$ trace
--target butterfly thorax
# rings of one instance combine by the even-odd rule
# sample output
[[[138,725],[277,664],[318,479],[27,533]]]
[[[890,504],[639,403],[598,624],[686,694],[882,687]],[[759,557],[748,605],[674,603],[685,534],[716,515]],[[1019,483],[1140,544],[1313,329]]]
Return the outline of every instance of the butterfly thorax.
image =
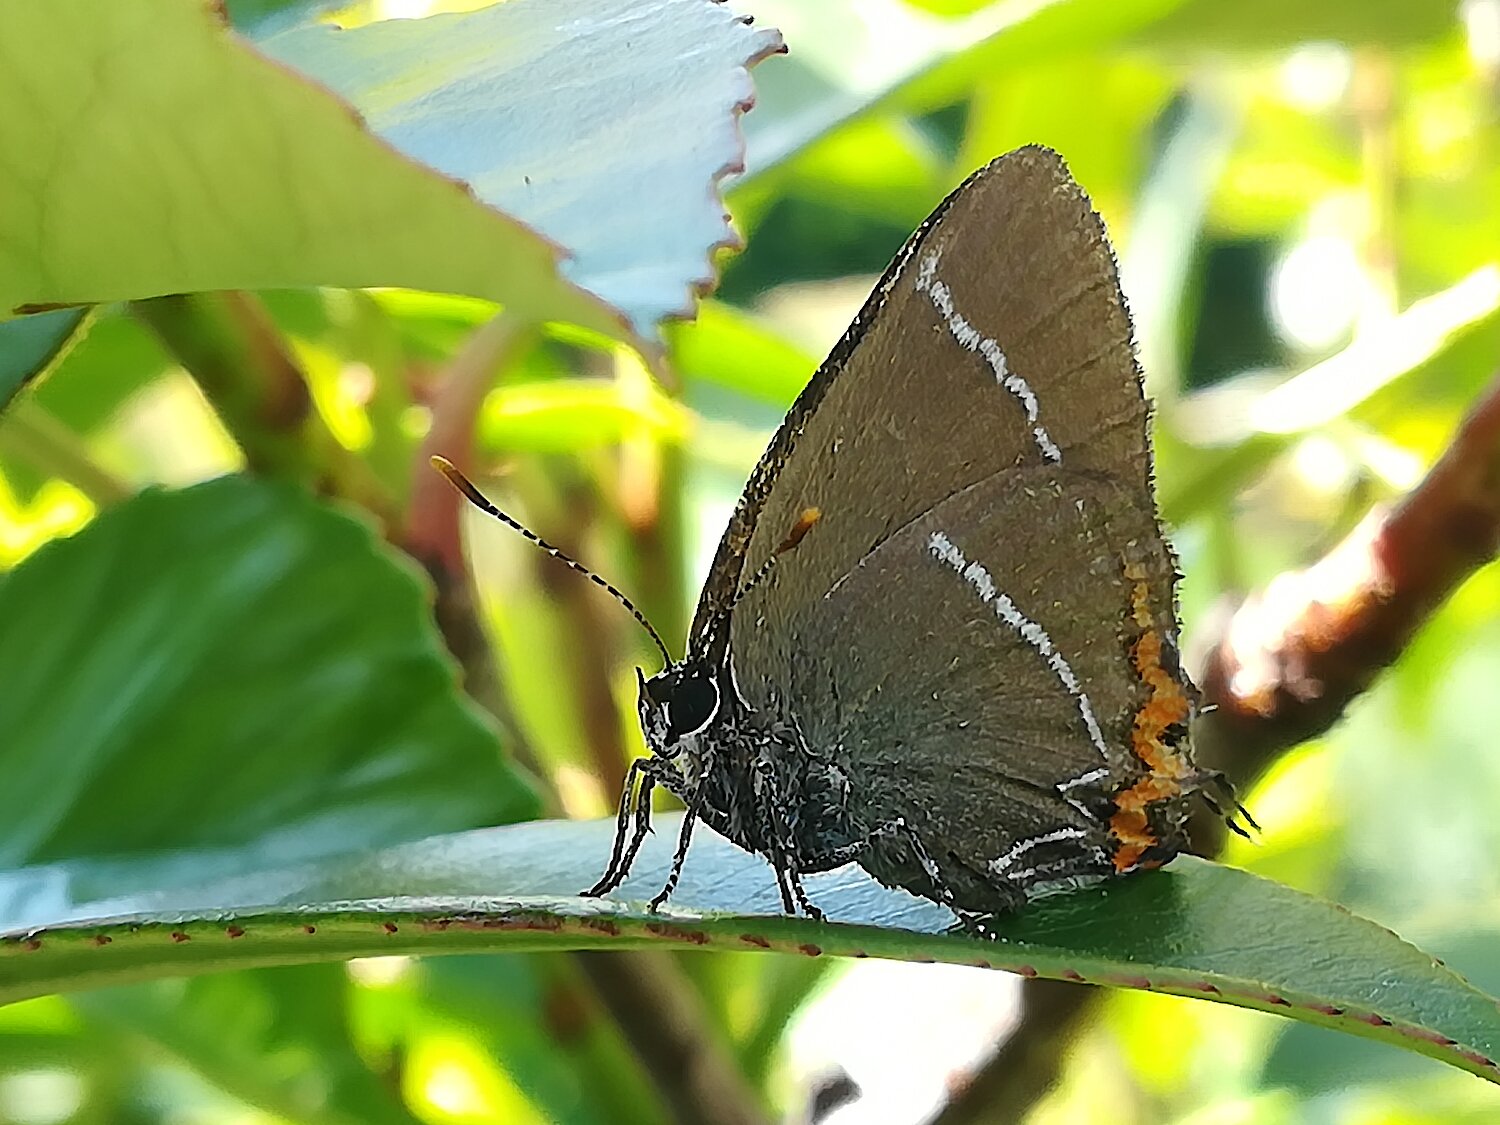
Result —
[[[649,766],[656,779],[713,829],[737,845],[802,872],[815,872],[843,864],[868,832],[850,816],[848,777],[830,756],[814,752],[793,720],[775,713],[753,710],[739,694],[727,661],[689,658],[640,683],[639,708],[641,723],[653,760]]]

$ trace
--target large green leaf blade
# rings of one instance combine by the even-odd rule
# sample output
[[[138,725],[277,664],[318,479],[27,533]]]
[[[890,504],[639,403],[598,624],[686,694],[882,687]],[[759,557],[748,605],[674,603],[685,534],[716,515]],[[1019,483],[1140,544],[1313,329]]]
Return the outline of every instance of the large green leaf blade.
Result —
[[[647,946],[664,943],[704,949],[773,949],[806,956],[872,956],[982,964],[1017,972],[1206,998],[1270,1012],[1396,1044],[1500,1082],[1500,1005],[1435,960],[1382,928],[1328,903],[1238,870],[1183,856],[1169,868],[1039,903],[998,923],[993,941],[948,931],[953,917],[935,904],[880,887],[854,867],[810,878],[809,893],[834,922],[781,917],[774,880],[764,862],[703,830],[694,845],[671,907],[654,916],[640,905],[664,880],[679,820],[664,816],[617,902],[580,899],[571,893],[594,879],[607,851],[612,823],[541,822],[437,838],[213,884],[77,906],[53,919],[28,916],[0,942],[0,1000],[133,979],[376,954]]]
[[[183,1060],[225,1092],[284,1119],[316,1125],[418,1125],[420,1119],[407,1108],[383,1076],[367,1065],[350,1039],[351,981],[332,965],[302,965],[95,990],[72,999],[79,1012],[115,1035],[142,1035],[155,1051]]]
[[[233,476],[178,492],[152,491],[117,506],[71,539],[50,543],[0,582],[0,678],[0,766],[8,780],[0,796],[6,862],[43,864],[0,875],[0,896],[23,915],[98,896],[193,883],[264,866],[412,839],[445,824],[450,830],[534,815],[536,799],[506,764],[488,722],[462,696],[430,618],[429,593],[410,563],[378,542],[371,527],[290,486]],[[327,1125],[414,1120],[353,1044],[345,1016],[349,980],[336,966],[319,964],[284,974],[237,974],[184,983],[159,981],[81,996],[78,1010],[93,1024],[139,1036],[242,1100],[282,1117]]]
[[[476,200],[463,186],[402,156],[369,132],[348,107],[312,83],[263,58],[228,32],[209,6],[189,0],[142,0],[121,6],[59,0],[46,4],[0,4],[0,103],[21,108],[0,118],[0,317],[48,304],[82,304],[215,289],[390,285],[471,294],[497,300],[522,319],[570,321],[618,337],[626,333],[618,313],[558,275],[559,250],[525,226]]]
[[[453,666],[441,652],[416,570],[377,543],[371,528],[289,487],[230,476],[179,492],[149,491],[105,514],[73,538],[48,544],[0,582],[0,770],[8,780],[0,793],[0,861],[10,867],[104,857],[108,886],[130,887],[132,856],[167,853],[155,873],[179,881],[213,871],[329,854],[534,814],[535,797],[503,766],[493,731],[457,691]]]
[[[1255,50],[1296,45],[1301,42],[1331,41],[1361,45],[1400,46],[1439,39],[1451,32],[1457,20],[1457,0],[1432,0],[1414,4],[1406,0],[1326,0],[1312,5],[1298,0],[1261,0],[1255,5],[1223,4],[1213,0],[1189,0],[1139,36],[1140,42]]]

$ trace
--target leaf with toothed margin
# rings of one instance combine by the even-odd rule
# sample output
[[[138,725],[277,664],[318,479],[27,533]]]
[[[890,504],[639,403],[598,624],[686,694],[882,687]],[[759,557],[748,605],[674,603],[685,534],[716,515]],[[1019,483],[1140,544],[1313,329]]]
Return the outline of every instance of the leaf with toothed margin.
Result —
[[[244,967],[339,959],[387,953],[432,954],[476,951],[640,947],[663,943],[720,950],[768,949],[803,955],[868,956],[986,965],[1027,975],[1144,989],[1235,1004],[1391,1043],[1500,1083],[1500,1005],[1438,962],[1379,926],[1323,901],[1233,868],[1182,856],[1167,868],[1039,902],[996,923],[993,940],[951,931],[953,916],[934,903],[881,887],[854,866],[808,878],[808,891],[832,922],[781,916],[774,878],[765,863],[701,828],[670,907],[654,915],[639,905],[663,883],[680,819],[664,815],[616,901],[580,899],[575,890],[594,881],[609,850],[612,822],[543,822],[458,834],[180,889],[38,910],[23,906],[29,883],[42,873],[13,872],[0,885],[0,909],[9,932],[0,938],[0,1002],[103,984]]]
[[[321,26],[285,28],[318,5],[242,4],[241,17],[263,36],[258,51],[229,31],[211,4],[156,0],[100,6],[87,0],[53,0],[45,5],[0,5],[0,102],[28,107],[0,120],[0,319],[41,308],[209,290],[382,285],[485,297],[523,320],[567,322],[613,338],[652,340],[663,315],[691,315],[695,294],[713,284],[712,251],[733,241],[717,184],[744,163],[737,118],[753,98],[748,68],[782,45],[777,33],[755,28],[714,0],[515,0],[475,12],[379,23],[348,31]],[[57,160],[57,137],[88,162]]]
[[[726,3],[695,0],[513,0],[474,11],[376,23],[361,28],[305,27],[261,40],[261,50],[327,85],[357,108],[373,131],[399,151],[468,185],[481,201],[528,224],[567,252],[563,275],[627,313],[637,331],[649,338],[662,318],[692,316],[695,295],[714,287],[713,251],[738,244],[718,191],[719,180],[744,168],[744,147],[737,119],[755,97],[748,67],[785,48],[778,31],[755,28]]]

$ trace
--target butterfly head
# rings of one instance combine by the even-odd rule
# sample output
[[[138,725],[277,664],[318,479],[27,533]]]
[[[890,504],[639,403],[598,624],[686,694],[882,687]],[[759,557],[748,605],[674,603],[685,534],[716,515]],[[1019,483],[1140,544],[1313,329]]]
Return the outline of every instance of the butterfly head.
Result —
[[[648,678],[638,669],[638,704],[639,716],[649,749],[656,757],[673,759],[693,745],[697,738],[717,718],[720,707],[720,690],[708,668],[700,662],[690,660],[669,665],[660,672]]]

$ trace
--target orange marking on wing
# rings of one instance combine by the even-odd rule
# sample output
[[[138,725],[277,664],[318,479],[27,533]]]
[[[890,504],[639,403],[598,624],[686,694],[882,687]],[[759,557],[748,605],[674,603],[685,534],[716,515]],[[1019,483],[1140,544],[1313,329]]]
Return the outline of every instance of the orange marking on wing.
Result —
[[[808,507],[802,511],[797,521],[781,544],[776,548],[773,554],[779,555],[795,548],[812,528],[821,518],[821,509],[814,507]]]
[[[1165,740],[1166,733],[1174,725],[1186,722],[1191,712],[1190,701],[1177,679],[1162,665],[1163,638],[1155,626],[1150,610],[1149,588],[1144,570],[1138,563],[1126,563],[1125,575],[1132,583],[1132,620],[1143,631],[1132,647],[1132,663],[1151,693],[1135,717],[1131,736],[1133,753],[1148,767],[1148,775],[1115,797],[1116,811],[1110,821],[1111,833],[1119,843],[1112,858],[1116,871],[1122,873],[1138,866],[1149,848],[1159,842],[1149,823],[1148,812],[1152,805],[1181,794],[1184,782],[1197,774],[1193,766]]]

